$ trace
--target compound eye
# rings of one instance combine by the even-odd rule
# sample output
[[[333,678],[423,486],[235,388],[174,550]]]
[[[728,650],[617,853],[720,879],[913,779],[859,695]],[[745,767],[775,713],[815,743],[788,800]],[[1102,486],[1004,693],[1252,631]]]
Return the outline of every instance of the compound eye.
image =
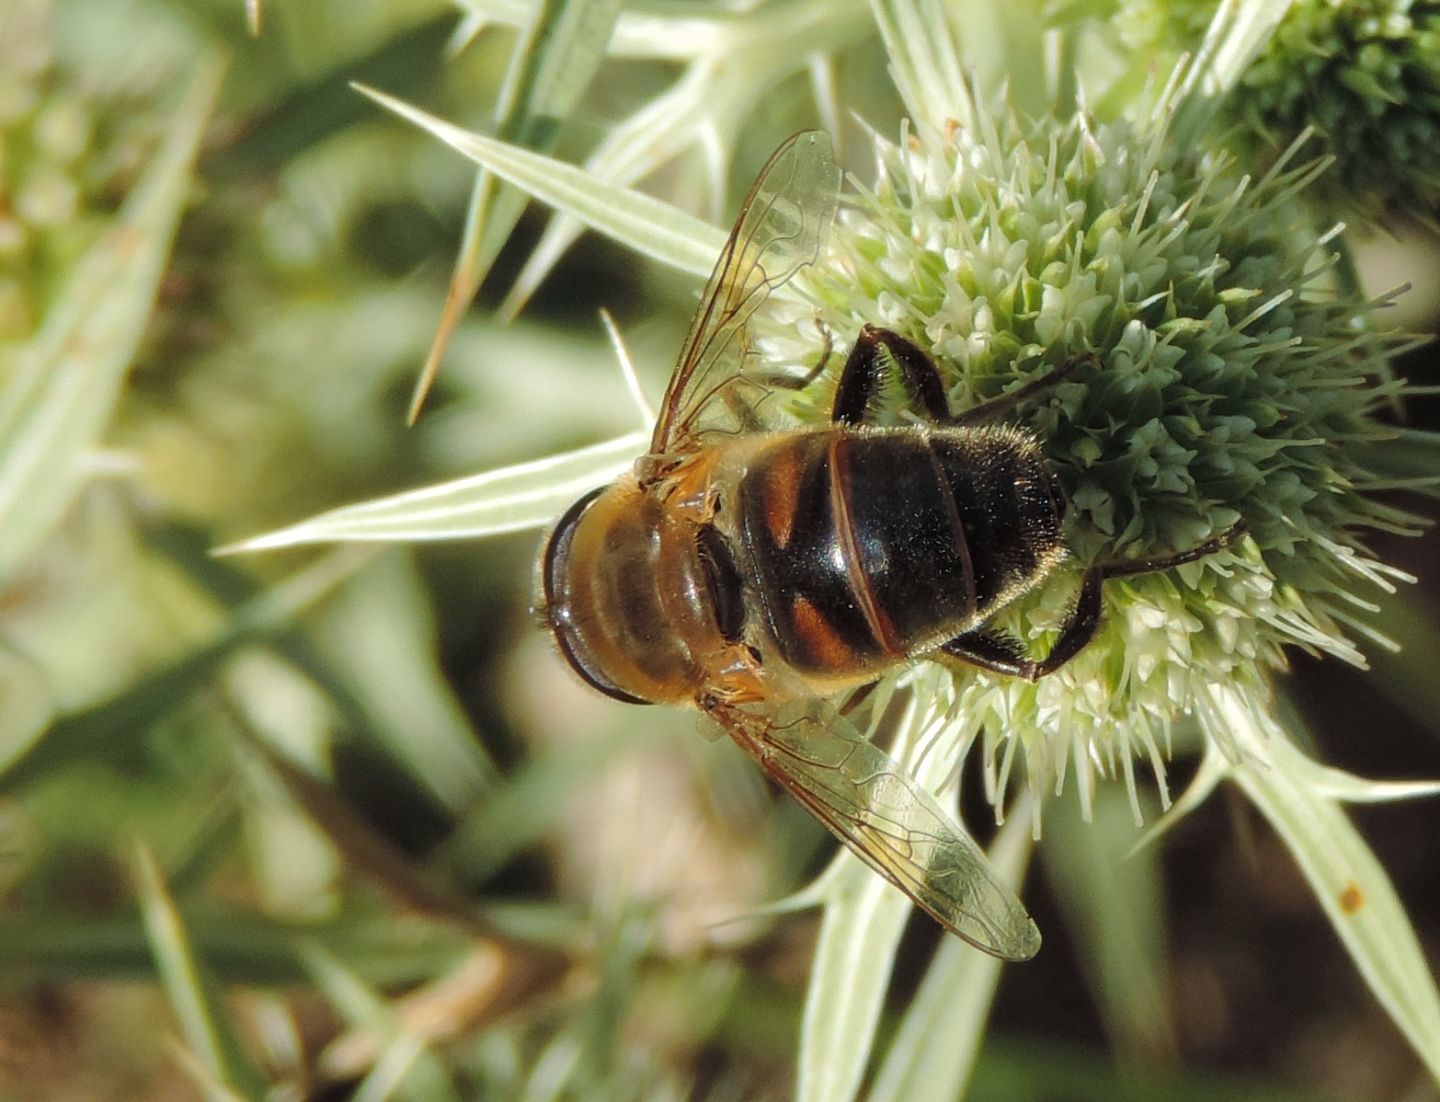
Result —
[[[587,509],[603,491],[605,487],[598,487],[584,495],[572,504],[555,524],[543,549],[540,569],[546,620],[553,624],[550,614],[557,604],[557,594],[563,590],[563,577],[576,526]]]
[[[571,617],[566,591],[566,581],[575,531],[585,512],[606,488],[600,487],[583,496],[567,510],[556,524],[542,554],[540,569],[544,604],[543,619],[566,661],[585,682],[607,696],[626,703],[643,704],[651,702],[624,691],[601,672],[584,641],[582,630]]]

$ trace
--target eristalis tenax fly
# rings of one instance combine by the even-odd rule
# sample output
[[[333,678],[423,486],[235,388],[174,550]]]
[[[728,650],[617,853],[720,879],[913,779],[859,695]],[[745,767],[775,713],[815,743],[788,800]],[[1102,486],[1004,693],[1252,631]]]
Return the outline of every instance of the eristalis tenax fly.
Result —
[[[1239,526],[1199,546],[1168,556],[1094,564],[1084,570],[1076,603],[1049,653],[1039,659],[990,623],[998,612],[1046,578],[1064,558],[1065,489],[1035,436],[998,419],[1081,366],[1097,367],[1095,354],[1070,358],[988,402],[954,414],[935,363],[912,339],[889,329],[863,325],[839,373],[830,423],[801,428],[766,425],[761,401],[778,383],[752,369],[751,319],[770,294],[820,258],[838,205],[841,177],[827,135],[811,130],[792,136],[774,152],[747,196],[699,304],[663,400],[648,451],[624,477],[579,499],[556,523],[539,557],[540,615],[568,663],[589,685],[622,702],[689,705],[709,716],[854,853],[953,933],[995,957],[1023,961],[1038,952],[1041,935],[1014,893],[994,875],[978,845],[896,761],[864,737],[834,701],[907,663],[930,659],[1033,680],[1057,670],[1090,641],[1099,625],[1104,578],[1162,570],[1209,555],[1241,535]],[[898,377],[924,421],[898,426],[875,425],[872,408],[882,381]]]

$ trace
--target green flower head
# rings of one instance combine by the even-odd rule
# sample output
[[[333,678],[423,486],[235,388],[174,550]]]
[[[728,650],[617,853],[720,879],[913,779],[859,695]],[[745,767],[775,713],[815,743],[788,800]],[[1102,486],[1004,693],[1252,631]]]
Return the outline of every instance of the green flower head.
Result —
[[[1386,569],[1366,555],[1360,534],[1365,528],[1404,526],[1406,519],[1372,499],[1359,447],[1389,433],[1372,415],[1397,392],[1384,366],[1393,344],[1363,324],[1372,303],[1330,289],[1330,249],[1309,230],[1297,198],[1314,169],[1278,170],[1256,184],[1236,175],[1228,158],[1196,156],[1167,139],[1164,127],[1094,122],[1084,115],[1029,124],[1004,107],[992,111],[993,127],[916,133],[898,144],[876,139],[879,182],[842,212],[830,256],[807,281],[826,327],[847,334],[866,322],[894,328],[929,351],[946,376],[952,410],[963,410],[1081,356],[1087,360],[1057,385],[1023,404],[1013,419],[1040,439],[1070,498],[1068,565],[1004,613],[998,625],[1043,656],[1074,603],[1080,571],[1096,561],[1160,556],[1201,544],[1243,521],[1249,541],[1172,571],[1107,581],[1104,624],[1094,643],[1059,672],[1034,684],[979,674],[962,678],[956,703],[964,743],[1014,732],[1025,750],[1032,785],[1053,788],[1071,763],[1087,783],[1094,763],[1150,758],[1159,778],[1174,719],[1207,708],[1209,687],[1222,682],[1264,695],[1264,669],[1283,665],[1287,643],[1361,660],[1342,629],[1354,620],[1356,583],[1385,585]],[[794,318],[797,339],[768,344],[778,361],[803,362],[817,328],[804,311]],[[833,379],[795,402],[797,417],[812,421],[826,418]]]
[[[1328,208],[1374,218],[1390,207],[1432,217],[1440,198],[1440,5],[1430,0],[1299,0],[1291,5],[1265,47],[1243,75],[1233,112],[1243,126],[1237,137],[1256,160],[1272,159],[1303,137],[1307,154],[1334,156],[1334,168],[1319,179],[1309,198]],[[1176,4],[1137,0],[1123,5],[1119,22],[1131,43],[1194,51],[1218,5],[1211,0],[1189,0]]]

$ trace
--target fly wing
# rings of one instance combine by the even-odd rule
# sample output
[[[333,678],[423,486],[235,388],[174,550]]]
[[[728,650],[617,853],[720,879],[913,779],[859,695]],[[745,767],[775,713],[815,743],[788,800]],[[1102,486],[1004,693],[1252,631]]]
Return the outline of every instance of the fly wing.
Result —
[[[945,928],[988,954],[1007,960],[1029,960],[1039,950],[1040,933],[1017,897],[995,876],[983,852],[895,760],[861,736],[854,726],[825,704],[808,702],[767,713],[754,708],[716,703],[708,709],[769,774],[835,834],[857,856],[901,890]]]
[[[737,401],[749,344],[748,321],[771,292],[817,259],[837,209],[840,177],[828,135],[821,131],[803,131],[786,140],[773,154],[753,184],[705,288],[665,394],[651,443],[650,454],[668,453],[702,430],[701,414],[718,400]]]

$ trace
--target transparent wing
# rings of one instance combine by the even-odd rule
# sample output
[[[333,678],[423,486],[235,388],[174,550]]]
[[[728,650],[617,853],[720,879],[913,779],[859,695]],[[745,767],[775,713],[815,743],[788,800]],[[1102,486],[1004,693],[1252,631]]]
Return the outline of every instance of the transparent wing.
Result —
[[[992,956],[1017,961],[1032,958],[1040,946],[1040,933],[1017,897],[994,875],[983,852],[897,762],[862,736],[849,722],[821,702],[804,702],[767,713],[756,708],[717,704],[708,709],[742,747],[864,862],[895,885],[947,929]]]
[[[703,293],[666,392],[651,443],[651,454],[666,453],[701,429],[701,414],[720,400],[735,401],[748,348],[747,322],[771,292],[817,259],[837,208],[840,177],[828,135],[821,131],[804,131],[792,136],[775,151],[753,184]]]

